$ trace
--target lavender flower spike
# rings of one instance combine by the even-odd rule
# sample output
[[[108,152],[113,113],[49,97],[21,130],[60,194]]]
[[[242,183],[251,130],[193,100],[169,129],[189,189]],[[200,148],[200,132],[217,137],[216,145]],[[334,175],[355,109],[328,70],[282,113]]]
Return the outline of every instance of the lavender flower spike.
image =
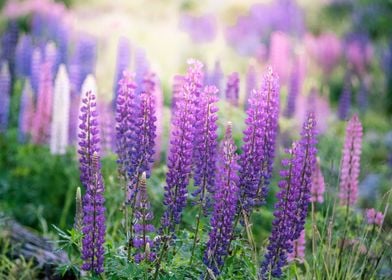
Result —
[[[254,206],[259,205],[263,202],[267,193],[269,183],[272,173],[272,167],[275,151],[275,145],[278,127],[279,105],[279,88],[278,79],[270,67],[267,73],[263,78],[261,90],[253,90],[249,102],[249,106],[247,110],[246,128],[244,132],[244,139],[243,152],[240,159],[241,166],[240,175],[241,208],[249,214]]]
[[[214,198],[215,203],[211,221],[211,229],[209,234],[209,238],[203,260],[207,267],[213,271],[216,276],[220,273],[220,268],[223,264],[224,258],[228,253],[230,247],[230,243],[233,231],[233,222],[236,212],[236,206],[238,198],[238,190],[239,178],[238,176],[239,166],[237,162],[238,158],[236,152],[237,148],[233,140],[231,123],[229,122],[227,126],[225,135],[219,155],[219,159],[217,163],[216,190]]]
[[[197,112],[195,127],[196,131],[194,153],[195,158],[194,163],[195,168],[194,175],[194,185],[198,187],[196,191],[192,194],[195,196],[199,196],[198,202],[205,211],[206,211],[208,207],[207,192],[211,194],[214,193],[215,181],[216,152],[218,144],[217,125],[218,116],[217,115],[218,108],[215,104],[218,100],[217,94],[219,90],[214,86],[206,86],[200,97],[198,105],[199,109]]]
[[[96,108],[96,98],[94,92],[90,91],[86,91],[82,97],[81,101],[81,105],[79,118],[80,122],[78,135],[79,141],[79,146],[78,150],[80,167],[80,179],[83,185],[86,189],[90,186],[93,179],[92,166],[92,157],[94,153],[99,153],[99,131],[98,116]]]
[[[18,138],[20,142],[25,142],[30,135],[32,128],[32,121],[34,117],[34,100],[33,91],[30,84],[30,81],[26,78],[25,82],[21,97],[18,124],[19,133]]]
[[[9,110],[10,104],[11,82],[11,78],[8,66],[8,64],[4,62],[0,66],[1,66],[0,71],[0,105],[1,103],[0,110],[0,132],[4,132],[7,128],[8,126]]]
[[[235,72],[228,76],[228,78],[226,88],[226,100],[232,104],[233,106],[237,106],[238,108],[239,102],[239,82],[240,82],[239,78],[239,74],[236,72]]]
[[[345,141],[342,154],[342,158],[340,174],[340,191],[339,196],[340,200],[340,204],[347,207],[351,206],[355,204],[357,200],[358,186],[358,179],[360,171],[360,160],[362,140],[362,136],[363,132],[361,123],[357,115],[354,115],[349,121],[346,127],[346,132]]]
[[[69,141],[68,132],[69,134],[69,122],[70,100],[70,84],[67,72],[65,66],[61,65],[58,72],[55,82],[54,95],[52,116],[51,131],[50,148],[52,154],[64,154]]]
[[[196,99],[200,94],[200,90],[203,80],[202,63],[194,60],[190,60],[188,70],[182,87],[180,96],[176,102],[176,107],[175,114],[172,119],[172,124],[170,140],[170,146],[168,158],[168,172],[166,182],[164,198],[164,203],[167,207],[162,219],[162,227],[168,232],[173,233],[175,225],[179,223],[181,219],[181,213],[186,204],[187,190],[192,164],[193,148],[195,115],[195,105]]]
[[[83,198],[83,226],[82,231],[83,235],[82,244],[82,257],[83,261],[82,270],[90,271],[94,274],[100,274],[105,271],[103,266],[104,260],[104,249],[103,245],[105,240],[105,218],[104,214],[105,210],[104,203],[104,186],[101,173],[100,159],[96,151],[91,156],[91,179],[87,188],[87,190]]]

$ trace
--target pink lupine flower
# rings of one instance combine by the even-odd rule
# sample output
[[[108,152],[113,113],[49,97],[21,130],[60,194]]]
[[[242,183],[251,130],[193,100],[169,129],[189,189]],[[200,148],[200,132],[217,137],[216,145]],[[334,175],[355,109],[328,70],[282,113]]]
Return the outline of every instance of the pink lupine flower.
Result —
[[[346,132],[345,141],[343,149],[342,156],[340,182],[340,191],[339,196],[341,205],[349,207],[355,204],[357,200],[358,192],[358,179],[360,171],[360,160],[362,140],[362,125],[357,115],[354,115],[347,124],[346,128]]]
[[[374,208],[370,208],[372,209],[366,209],[365,211],[367,222],[370,225],[376,225],[381,226],[383,222],[384,218],[384,214],[381,212],[376,211]]]
[[[302,230],[301,234],[300,234],[299,238],[293,241],[293,251],[290,253],[288,253],[288,260],[289,262],[298,261],[299,263],[303,263],[305,259],[305,242],[306,244],[305,237],[305,230]]]
[[[275,32],[271,34],[270,52],[269,57],[269,62],[278,75],[281,82],[283,83],[287,81],[290,75],[291,63],[291,50],[292,48],[290,39],[288,35],[284,33],[280,32]]]
[[[310,201],[313,202],[323,203],[324,202],[324,198],[325,186],[324,177],[321,171],[319,158],[318,157],[317,162],[315,169],[312,174],[311,196]]]

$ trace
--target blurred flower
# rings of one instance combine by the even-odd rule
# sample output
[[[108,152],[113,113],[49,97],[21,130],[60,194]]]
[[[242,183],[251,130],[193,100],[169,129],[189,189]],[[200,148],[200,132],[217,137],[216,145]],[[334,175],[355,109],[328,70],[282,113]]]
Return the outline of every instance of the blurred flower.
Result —
[[[373,57],[373,49],[368,38],[364,35],[358,34],[352,34],[347,40],[345,48],[346,58],[349,64],[356,73],[361,76],[365,75],[366,70],[371,62]]]
[[[223,72],[221,68],[221,64],[220,64],[219,60],[217,60],[214,65],[212,72],[208,73],[206,76],[206,80],[205,84],[208,85],[212,85],[216,86],[216,87],[221,94],[222,94],[222,86]]]
[[[34,117],[34,98],[32,89],[30,83],[31,82],[26,78],[22,92],[20,103],[19,116],[18,123],[19,133],[18,138],[20,142],[25,142],[30,135],[32,131],[32,125]]]
[[[271,39],[269,55],[269,62],[279,77],[280,81],[282,84],[287,82],[290,75],[291,64],[292,60],[292,43],[290,38],[287,34],[280,32],[273,32],[271,35]]]
[[[351,84],[351,75],[348,71],[345,76],[343,88],[342,92],[340,96],[339,103],[338,112],[338,116],[340,120],[346,120],[349,116],[349,114],[351,106],[352,85]]]
[[[31,36],[27,35],[22,35],[19,39],[18,44],[16,48],[16,59],[15,57],[16,63],[15,61],[16,75],[19,77],[26,77],[30,76],[31,70],[31,58],[33,49],[33,45]]]
[[[305,242],[306,244],[305,237],[305,230],[302,230],[302,231],[298,239],[297,239],[292,242],[293,244],[293,251],[289,253],[288,254],[288,262],[298,261],[299,263],[303,263],[305,259]]]
[[[249,65],[248,68],[246,75],[246,81],[245,106],[245,110],[247,110],[249,106],[249,101],[251,94],[252,90],[257,90],[258,86],[257,85],[257,76],[256,71],[254,65]]]
[[[7,62],[3,62],[1,63],[0,64],[0,105],[1,103],[0,110],[0,132],[5,132],[8,127],[8,123],[10,110],[11,92],[11,77],[9,69],[8,64]]]
[[[7,61],[8,63],[9,71],[11,76],[13,76],[15,72],[15,54],[19,36],[19,29],[17,21],[13,20],[11,20],[7,22],[5,30],[1,37],[1,46],[0,48],[1,52],[0,61]]]
[[[57,74],[55,82],[54,91],[53,103],[52,116],[50,145],[50,149],[52,154],[64,154],[69,143],[69,124],[70,102],[70,84],[68,76],[65,65],[61,65]]]
[[[114,86],[113,88],[114,94],[113,102],[114,106],[117,99],[117,95],[119,91],[119,82],[124,71],[130,69],[128,69],[130,64],[131,54],[131,49],[129,41],[125,38],[123,37],[119,39],[117,49],[117,53],[116,66],[115,73]]]
[[[287,99],[287,103],[285,112],[285,116],[289,118],[293,117],[294,114],[296,110],[297,97],[301,92],[301,87],[302,83],[300,75],[300,70],[298,66],[298,60],[294,65],[293,70],[290,77],[288,93]]]
[[[216,20],[213,14],[206,14],[199,16],[195,16],[188,14],[183,14],[180,19],[180,24],[179,22],[180,29],[188,33],[191,38],[194,42],[199,43],[209,42],[215,39],[217,32],[217,25]]]
[[[381,212],[376,211],[374,208],[370,208],[372,209],[367,209],[365,210],[367,222],[370,225],[377,225],[381,227],[384,219],[384,214]]]
[[[38,96],[38,93],[40,80],[41,64],[42,64],[44,60],[42,56],[41,50],[38,48],[34,48],[32,51],[31,60],[30,79],[32,88],[35,95],[36,96]]]
[[[236,72],[235,72],[230,75],[229,75],[227,79],[227,83],[225,92],[225,96],[227,101],[234,106],[238,107],[239,103],[239,84],[240,80],[239,79],[239,74]]]
[[[360,171],[360,160],[362,140],[362,135],[363,135],[361,123],[357,115],[354,115],[347,124],[346,129],[346,133],[344,145],[342,153],[342,158],[340,174],[340,191],[339,196],[341,205],[349,207],[355,204],[357,200],[358,186],[358,179]]]
[[[239,169],[238,160],[238,156],[236,153],[237,148],[232,137],[232,128],[231,123],[228,123],[222,145],[219,154],[219,158],[217,162],[216,187],[216,191],[214,197],[215,204],[211,219],[211,229],[209,233],[209,239],[206,245],[206,249],[203,260],[207,267],[213,271],[216,276],[220,273],[220,268],[224,262],[224,258],[228,253],[229,250],[233,232],[233,223],[236,213],[236,208],[238,197],[238,188],[239,180],[238,173]]]
[[[313,170],[312,174],[311,196],[310,201],[313,202],[323,203],[324,201],[325,184],[324,177],[321,170],[319,157],[318,159],[317,157],[317,163],[316,163],[314,171]]]

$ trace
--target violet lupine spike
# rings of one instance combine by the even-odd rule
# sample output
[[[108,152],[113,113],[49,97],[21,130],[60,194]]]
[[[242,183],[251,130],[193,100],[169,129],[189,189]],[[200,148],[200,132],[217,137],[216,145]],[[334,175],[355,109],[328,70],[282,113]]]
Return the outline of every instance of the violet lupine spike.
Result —
[[[9,69],[8,64],[7,62],[4,62],[0,64],[0,105],[1,103],[0,110],[0,132],[4,132],[7,130],[10,110],[11,90],[11,77]]]
[[[139,264],[142,260],[151,262],[155,260],[156,254],[150,250],[154,247],[154,243],[151,238],[151,234],[155,232],[155,227],[151,224],[154,217],[149,200],[146,187],[146,174],[144,171],[141,176],[140,182],[138,186],[138,190],[134,209],[135,213],[134,212],[135,221],[134,230],[136,235],[133,241],[133,246],[137,249],[137,253],[135,255],[135,261]]]
[[[298,143],[295,156],[296,165],[299,165],[300,173],[294,180],[298,180],[297,184],[298,186],[299,195],[297,199],[297,208],[296,212],[297,220],[294,235],[294,239],[297,239],[304,227],[306,217],[311,196],[312,175],[315,168],[317,150],[316,146],[317,142],[316,135],[316,124],[315,115],[313,112],[309,112],[303,126],[301,134],[301,138]]]
[[[376,211],[374,208],[370,208],[372,209],[366,209],[365,212],[366,220],[367,224],[372,225],[376,225],[380,227],[382,226],[384,219],[384,214],[381,212]]]
[[[56,68],[60,65],[57,64],[58,58],[58,53],[57,48],[54,42],[50,41],[52,42],[48,42],[45,46],[45,50],[44,54],[45,58],[45,61],[50,64],[52,74],[53,73],[57,73],[58,69]]]
[[[240,82],[239,78],[239,74],[236,72],[235,72],[228,76],[225,95],[227,101],[233,105],[238,107],[239,103],[239,82]]]
[[[249,106],[249,99],[253,90],[256,89],[257,89],[257,83],[256,70],[254,66],[252,65],[250,65],[246,74],[246,89],[245,106],[245,110],[247,110]]]
[[[91,183],[93,178],[92,167],[93,154],[99,154],[99,144],[100,140],[99,137],[99,133],[98,114],[96,108],[96,96],[91,90],[84,93],[81,99],[81,104],[79,116],[79,128],[78,135],[79,145],[78,149],[79,159],[80,179],[83,186],[87,189]]]
[[[298,261],[299,263],[303,263],[305,259],[305,242],[306,244],[305,235],[305,230],[303,230],[300,235],[299,238],[293,241],[293,250],[292,252],[288,254],[288,262]]]
[[[290,81],[290,85],[288,91],[287,99],[287,103],[285,112],[285,116],[288,118],[292,118],[295,113],[296,109],[297,96],[300,94],[300,70],[296,66],[291,74]]]
[[[69,143],[69,124],[70,102],[70,84],[68,76],[65,65],[61,65],[57,74],[55,82],[53,101],[52,118],[51,128],[50,149],[52,154],[64,154]]]
[[[92,160],[90,164],[91,174],[90,181],[83,199],[83,226],[82,231],[83,235],[82,244],[82,256],[83,262],[82,269],[86,271],[90,271],[94,274],[100,274],[104,272],[104,249],[103,245],[105,241],[105,233],[106,229],[105,225],[104,188],[103,178],[101,173],[100,158],[97,152],[94,152],[90,155]]]
[[[312,176],[311,195],[310,201],[314,203],[316,202],[321,203],[325,202],[324,201],[325,184],[324,177],[321,170],[319,159],[317,159],[317,163],[314,171]]]
[[[217,122],[218,118],[217,114],[218,110],[216,103],[218,100],[218,89],[214,86],[206,86],[200,96],[198,104],[199,110],[197,111],[195,127],[194,166],[194,184],[198,189],[192,194],[198,197],[197,201],[202,207],[206,214],[209,203],[207,195],[214,193],[215,184],[216,152],[218,144],[218,138],[217,131],[218,127]]]
[[[15,58],[16,47],[18,42],[19,33],[19,29],[18,24],[16,20],[8,21],[5,31],[2,36],[1,39],[1,55],[0,60],[6,60],[8,63],[9,71],[12,77],[13,77],[14,74]]]
[[[26,77],[30,76],[31,68],[31,57],[33,48],[32,43],[32,38],[28,35],[23,35],[19,40],[16,50],[15,67],[17,76],[20,77]]]
[[[130,64],[131,54],[131,49],[129,41],[125,38],[120,38],[118,43],[117,54],[116,70],[115,75],[114,86],[113,91],[114,89],[114,101],[113,99],[114,106],[117,99],[117,95],[119,91],[119,82],[122,77],[124,71],[128,69]]]
[[[131,140],[129,137],[130,132],[134,129],[133,124],[134,118],[133,114],[136,95],[135,94],[136,86],[133,75],[128,72],[124,72],[122,77],[119,82],[119,86],[116,103],[116,152],[118,157],[117,162],[119,167],[119,171],[122,176],[127,176],[127,169],[130,163],[130,148],[132,145]]]
[[[162,218],[162,229],[167,232],[174,233],[175,225],[180,223],[182,211],[186,205],[187,191],[192,165],[195,115],[195,100],[199,95],[203,80],[202,63],[195,60],[188,60],[189,67],[181,91],[181,95],[176,102],[176,109],[172,118],[170,141],[170,146],[168,158],[168,168],[169,170],[167,174],[164,198],[164,202],[166,209]]]
[[[172,94],[171,107],[173,114],[176,109],[176,102],[180,99],[181,95],[181,92],[185,78],[184,76],[180,75],[175,75],[173,78]]]
[[[211,228],[203,260],[207,267],[213,271],[216,276],[220,273],[220,269],[224,262],[224,258],[228,253],[233,232],[233,223],[235,216],[238,197],[238,188],[239,180],[238,173],[239,169],[238,160],[238,156],[236,153],[237,148],[233,140],[231,123],[228,124],[221,148],[219,152],[219,159],[217,162],[216,185],[216,191],[214,197],[215,204],[211,219]]]
[[[32,88],[35,95],[36,97],[38,94],[38,92],[40,79],[41,65],[43,61],[42,56],[41,50],[39,48],[35,48],[32,52],[31,59],[31,69],[30,71],[31,75],[30,79]]]
[[[30,83],[28,79],[26,79],[22,92],[20,104],[19,116],[18,123],[18,127],[19,131],[18,138],[20,142],[26,142],[26,141],[30,135],[32,128],[32,121],[34,118],[34,95]]]
[[[345,140],[342,153],[342,157],[340,175],[340,193],[339,191],[340,205],[348,207],[353,206],[357,202],[358,190],[358,179],[360,171],[360,161],[362,141],[363,130],[362,129],[362,125],[357,115],[354,115],[347,124],[346,129],[346,133]]]
[[[113,107],[113,103],[111,102],[99,102],[98,105],[98,109],[100,113],[100,121],[99,119],[101,136],[100,135],[101,141],[101,148],[102,154],[106,155],[108,152],[113,151],[115,139],[115,129],[113,128],[114,118]]]
[[[245,210],[246,213],[250,213],[253,207],[262,204],[268,192],[269,181],[272,175],[273,162],[275,153],[275,145],[278,127],[279,107],[279,88],[278,79],[270,67],[263,78],[262,85],[260,90],[254,90],[249,101],[249,107],[247,111],[248,116],[246,120],[247,127],[244,133],[244,139],[243,152],[240,159],[241,170],[240,171],[240,180],[241,204],[240,211]]]
[[[93,37],[83,36],[77,43],[75,52],[74,57],[74,63],[78,64],[80,69],[79,70],[80,75],[79,84],[76,88],[80,89],[82,83],[89,74],[93,74],[95,70],[96,59],[96,55],[97,51],[96,41]]]
[[[223,72],[219,61],[216,61],[214,67],[213,71],[210,74],[208,78],[208,83],[206,84],[214,85],[216,86],[219,92],[221,92],[222,84],[221,86],[223,76]]]
[[[45,62],[41,64],[40,71],[39,83],[37,101],[35,116],[33,123],[32,139],[34,143],[39,144],[43,144],[48,143],[50,135],[50,127],[52,116],[52,106],[53,92],[52,77],[51,66],[49,62]]]
[[[140,48],[135,50],[135,79],[137,86],[136,93],[139,94],[142,92],[143,82],[145,75],[148,74],[150,66],[148,61],[146,55],[145,51]]]
[[[350,74],[346,74],[342,92],[339,100],[338,111],[338,116],[340,120],[346,120],[349,116],[350,109],[351,105],[351,94],[352,96],[351,89],[351,79]]]
[[[282,276],[282,267],[287,264],[287,258],[289,253],[292,253],[293,249],[292,242],[294,234],[296,217],[295,212],[297,205],[296,201],[299,194],[298,185],[297,187],[295,177],[300,175],[301,171],[296,164],[295,159],[296,150],[299,148],[297,143],[294,143],[291,149],[287,151],[289,157],[282,160],[282,166],[285,168],[280,171],[281,180],[278,185],[280,190],[277,195],[278,200],[275,205],[274,218],[272,225],[272,230],[269,239],[269,244],[259,272],[260,278],[264,280],[269,279],[273,276],[278,278]]]

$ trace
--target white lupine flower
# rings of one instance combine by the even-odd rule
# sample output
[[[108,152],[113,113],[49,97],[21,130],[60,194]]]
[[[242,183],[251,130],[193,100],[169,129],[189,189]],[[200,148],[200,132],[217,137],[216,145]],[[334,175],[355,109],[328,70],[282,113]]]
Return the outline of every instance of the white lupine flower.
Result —
[[[69,123],[70,101],[70,83],[66,69],[64,65],[61,65],[57,74],[55,82],[54,98],[53,107],[53,117],[51,127],[51,135],[50,148],[52,154],[64,154],[69,140]]]

